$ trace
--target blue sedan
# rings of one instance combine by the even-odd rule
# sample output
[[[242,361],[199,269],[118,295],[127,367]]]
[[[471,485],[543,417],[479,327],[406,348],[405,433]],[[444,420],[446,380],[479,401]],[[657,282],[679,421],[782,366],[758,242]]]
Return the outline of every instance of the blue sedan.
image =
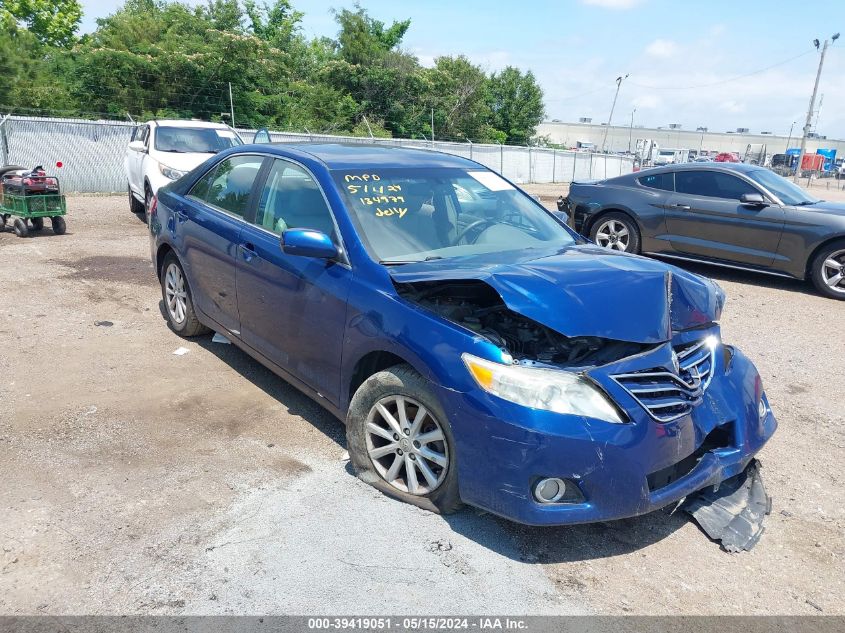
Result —
[[[662,263],[593,246],[510,182],[474,161],[429,151],[359,145],[245,145],[224,151],[160,192],[150,212],[151,249],[170,327],[185,338],[217,331],[346,422],[349,455],[360,478],[390,495],[435,511],[452,512],[464,502],[522,523],[551,525],[607,520],[644,514],[740,473],[775,431],[776,423],[754,365],[737,349],[722,342],[718,323],[725,296],[714,282]]]

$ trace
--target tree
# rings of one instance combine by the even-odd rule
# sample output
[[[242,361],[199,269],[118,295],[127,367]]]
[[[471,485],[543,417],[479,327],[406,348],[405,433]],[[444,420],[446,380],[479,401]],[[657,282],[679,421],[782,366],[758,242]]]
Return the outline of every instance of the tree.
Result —
[[[489,79],[480,67],[473,64],[464,56],[453,57],[445,56],[436,58],[434,68],[426,70],[428,81],[426,90],[428,103],[427,112],[433,109],[435,114],[435,129],[437,137],[457,139],[465,138],[475,142],[486,142],[492,139],[491,114],[489,92]]]
[[[383,22],[371,18],[365,9],[356,3],[354,11],[344,9],[336,13],[336,20],[340,27],[337,43],[340,55],[344,60],[351,64],[364,65],[377,60],[398,46],[410,26],[410,20],[395,22],[390,26],[386,28]]]
[[[493,73],[490,82],[490,103],[493,126],[507,135],[506,142],[527,145],[544,115],[543,93],[532,72],[528,70],[524,75],[519,69],[508,66],[499,73]]]
[[[22,23],[41,43],[58,46],[70,46],[75,40],[75,32],[81,20],[82,12],[81,6],[78,0],[0,0],[0,21],[8,26],[10,22]]]

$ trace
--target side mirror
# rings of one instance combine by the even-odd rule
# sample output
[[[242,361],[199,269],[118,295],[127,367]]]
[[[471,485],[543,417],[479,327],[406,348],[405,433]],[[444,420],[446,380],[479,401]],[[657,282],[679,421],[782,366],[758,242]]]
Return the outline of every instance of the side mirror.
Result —
[[[287,229],[283,233],[280,240],[281,247],[283,252],[290,255],[327,259],[335,258],[338,254],[337,248],[328,235],[319,231],[310,229]]]
[[[146,150],[143,141],[138,140],[134,140],[129,143],[129,149],[138,152],[145,152]]]
[[[767,206],[767,203],[761,194],[757,193],[747,193],[741,195],[740,202],[741,204],[751,206]]]

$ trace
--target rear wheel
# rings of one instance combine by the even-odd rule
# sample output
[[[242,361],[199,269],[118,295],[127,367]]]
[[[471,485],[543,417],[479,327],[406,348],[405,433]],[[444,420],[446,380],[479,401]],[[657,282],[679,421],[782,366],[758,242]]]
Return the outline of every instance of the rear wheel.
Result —
[[[66,231],[66,223],[63,217],[59,216],[51,217],[51,224],[54,234],[59,235],[63,235]]]
[[[838,240],[823,248],[814,259],[811,265],[811,277],[814,284],[821,294],[834,299],[845,300],[845,240]]]
[[[29,231],[26,222],[20,218],[16,218],[13,225],[14,227],[14,231],[17,237],[28,237]]]
[[[0,232],[4,231],[6,226],[7,216],[3,214],[0,214]]]
[[[132,213],[137,215],[142,213],[145,211],[145,207],[144,203],[136,199],[130,187],[128,187],[129,206]]]
[[[450,513],[462,507],[458,491],[455,444],[447,418],[426,380],[408,365],[398,365],[377,373],[366,380],[353,396],[347,416],[347,435],[350,458],[360,478],[388,495],[435,512]]]
[[[162,267],[161,279],[162,295],[169,325],[173,331],[184,337],[193,337],[209,332],[208,328],[199,321],[196,316],[188,283],[181,265],[174,253],[169,253],[166,257]]]
[[[594,224],[590,232],[591,239],[598,245],[608,249],[631,253],[640,253],[640,236],[638,228],[631,218],[623,213],[612,212],[600,217]]]
[[[31,218],[31,222],[33,230],[38,231],[42,230],[44,226],[44,220],[41,216],[37,218]]]

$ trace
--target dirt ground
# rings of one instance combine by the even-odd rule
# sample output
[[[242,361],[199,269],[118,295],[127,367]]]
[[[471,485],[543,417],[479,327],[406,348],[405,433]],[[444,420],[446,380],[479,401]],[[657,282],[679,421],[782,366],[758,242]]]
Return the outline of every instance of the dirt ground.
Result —
[[[722,337],[744,349],[757,362],[781,428],[759,456],[774,508],[757,548],[734,556],[723,552],[683,515],[660,511],[637,519],[568,528],[525,528],[470,509],[445,518],[388,500],[349,472],[342,424],[232,346],[179,338],[167,329],[159,309],[160,294],[150,264],[145,225],[128,211],[125,197],[72,197],[66,236],[41,235],[24,241],[8,231],[0,234],[0,382],[0,614],[261,614],[418,613],[845,614],[845,418],[842,410],[845,340],[841,335],[845,304],[818,297],[803,283],[701,267],[692,270],[716,278],[728,294]]]

